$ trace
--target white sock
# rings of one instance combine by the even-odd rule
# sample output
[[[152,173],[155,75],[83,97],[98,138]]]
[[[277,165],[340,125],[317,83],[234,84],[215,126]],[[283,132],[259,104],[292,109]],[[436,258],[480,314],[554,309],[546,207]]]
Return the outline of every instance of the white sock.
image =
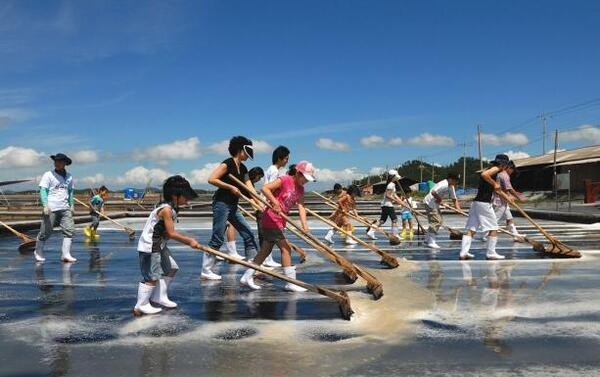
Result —
[[[465,255],[469,252],[472,240],[472,236],[465,234],[462,238],[460,255]]]

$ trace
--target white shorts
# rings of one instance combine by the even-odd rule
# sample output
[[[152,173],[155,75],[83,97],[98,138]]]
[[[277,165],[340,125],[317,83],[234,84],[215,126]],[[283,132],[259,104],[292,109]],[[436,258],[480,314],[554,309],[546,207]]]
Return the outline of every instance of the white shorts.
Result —
[[[508,205],[503,205],[505,206],[499,206],[494,209],[497,221],[500,222],[504,220],[505,221],[512,220],[513,218],[512,214]]]
[[[470,206],[469,215],[466,225],[466,229],[475,232],[480,226],[480,231],[485,232],[493,230],[498,230],[498,223],[491,203],[480,202],[478,201],[473,201]]]

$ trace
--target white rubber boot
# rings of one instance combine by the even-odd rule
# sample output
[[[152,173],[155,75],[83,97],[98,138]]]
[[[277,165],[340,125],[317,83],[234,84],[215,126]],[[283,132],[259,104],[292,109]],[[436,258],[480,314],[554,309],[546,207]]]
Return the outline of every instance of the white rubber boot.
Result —
[[[520,238],[525,236],[524,235],[519,233],[514,223],[510,223],[507,227],[507,230],[512,234],[514,242],[515,241],[520,241]]]
[[[36,262],[43,263],[45,262],[45,259],[43,255],[43,250],[45,243],[45,241],[43,241],[37,240],[35,249],[34,254],[34,255]]]
[[[236,242],[234,241],[228,241],[224,244],[226,245],[227,253],[230,257],[242,260],[244,257],[237,252]]]
[[[324,239],[329,243],[332,244],[334,244],[333,238],[335,231],[334,229],[330,229],[326,235]]]
[[[77,259],[73,257],[72,257],[70,252],[72,243],[72,238],[68,238],[67,237],[63,238],[62,246],[62,250],[61,261],[68,263],[72,263],[76,261],[77,261]]]
[[[505,256],[497,254],[496,250],[495,250],[497,242],[497,237],[495,237],[489,236],[488,239],[487,244],[487,248],[486,259],[491,260],[500,260],[505,259]]]
[[[461,250],[459,255],[459,259],[463,260],[472,259],[474,258],[474,255],[470,253],[469,252],[472,240],[472,236],[466,234],[462,236],[461,246]]]
[[[222,276],[217,274],[212,271],[212,268],[215,264],[215,256],[211,254],[204,253],[203,256],[202,266],[201,279],[206,280],[221,280]]]
[[[177,307],[177,303],[170,300],[167,293],[169,284],[173,277],[166,277],[158,280],[157,285],[153,291],[150,301],[151,303],[160,305],[166,308],[172,309]]]
[[[435,236],[431,233],[429,233],[427,234],[426,245],[427,247],[435,249],[440,249],[440,247],[436,242]]]
[[[348,245],[356,245],[358,242],[351,237],[350,236],[346,236],[345,239],[345,243]]]
[[[155,287],[143,283],[139,283],[138,289],[138,293],[137,302],[133,310],[134,316],[139,316],[143,314],[155,314],[161,312],[162,310],[161,308],[157,308],[152,306],[149,302],[150,297],[151,297]]]
[[[270,253],[263,262],[262,265],[266,266],[267,267],[281,267],[281,264],[275,261],[272,256],[272,253]]]
[[[305,292],[308,290],[304,288],[294,284],[288,282],[284,287],[285,290],[296,292]],[[285,276],[289,277],[290,278],[296,279],[296,267],[294,266],[288,266],[290,267],[285,267],[283,268]]]
[[[367,233],[366,232],[368,238],[372,240],[377,240],[377,238],[375,234],[375,230],[372,228],[370,228]]]
[[[240,284],[248,287],[254,290],[260,290],[261,288],[260,286],[255,283],[253,278],[254,274],[256,271],[254,269],[248,268],[244,273],[242,276],[240,280]]]

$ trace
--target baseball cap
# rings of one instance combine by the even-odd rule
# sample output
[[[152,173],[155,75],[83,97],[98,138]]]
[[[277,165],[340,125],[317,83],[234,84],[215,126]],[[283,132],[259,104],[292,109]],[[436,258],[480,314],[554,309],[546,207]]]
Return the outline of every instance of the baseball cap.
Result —
[[[402,178],[401,177],[398,172],[397,170],[393,169],[392,169],[388,171],[388,175],[391,176],[397,176],[398,178]]]
[[[310,162],[303,160],[296,164],[296,169],[299,173],[300,171],[308,181],[315,182],[316,180],[315,176],[315,171],[314,166]]]

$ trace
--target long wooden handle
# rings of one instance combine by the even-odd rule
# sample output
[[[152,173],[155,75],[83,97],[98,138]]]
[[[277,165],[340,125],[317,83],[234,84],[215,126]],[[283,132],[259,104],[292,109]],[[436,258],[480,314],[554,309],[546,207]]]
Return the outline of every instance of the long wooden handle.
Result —
[[[9,225],[5,223],[0,221],[0,225],[2,225],[3,226],[25,242],[35,241],[33,239],[9,226]]]
[[[556,240],[553,236],[546,231],[535,221],[517,204],[512,200],[508,196],[507,194],[502,191],[497,191],[497,193],[501,196],[509,203],[514,207],[535,227],[551,242],[555,242]]]
[[[96,213],[107,220],[117,225],[122,228],[129,233],[133,233],[133,229],[130,228],[114,220],[103,213],[98,211],[97,210],[92,208],[88,205],[75,197],[73,197],[75,201],[76,201],[80,204],[89,209],[91,209]]]

